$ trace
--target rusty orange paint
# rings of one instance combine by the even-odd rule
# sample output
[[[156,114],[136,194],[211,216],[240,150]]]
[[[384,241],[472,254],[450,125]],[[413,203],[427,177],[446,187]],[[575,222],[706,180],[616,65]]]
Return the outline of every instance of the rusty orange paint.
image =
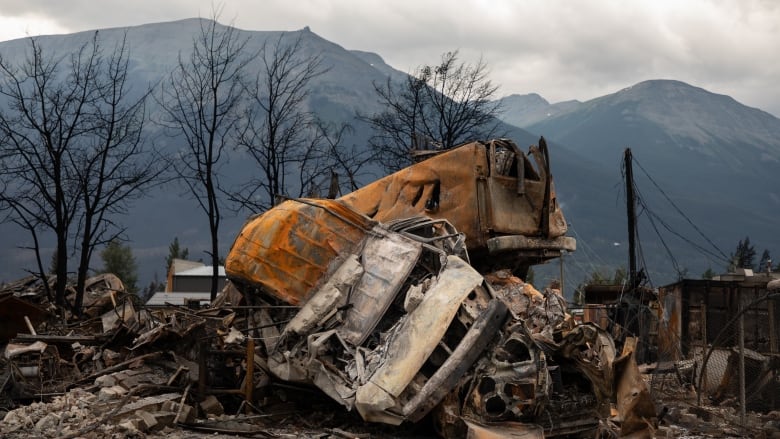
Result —
[[[307,301],[315,286],[339,257],[354,252],[360,245],[375,222],[335,200],[313,199],[288,200],[264,213],[250,218],[234,242],[225,262],[226,273],[231,278],[250,285],[260,287],[273,296],[292,305],[299,305]]]
[[[436,219],[446,219],[467,236],[467,247],[471,251],[484,248],[488,239],[494,236],[507,235],[544,236],[541,229],[545,184],[545,173],[543,159],[537,148],[532,146],[528,157],[506,140],[496,140],[487,143],[475,142],[463,145],[437,155],[378,180],[340,199],[365,215],[382,222],[424,215]],[[567,229],[566,222],[556,202],[554,187],[550,187],[549,205],[549,233],[546,239],[564,235]],[[508,150],[516,160],[502,173],[495,170],[501,167],[500,159]]]

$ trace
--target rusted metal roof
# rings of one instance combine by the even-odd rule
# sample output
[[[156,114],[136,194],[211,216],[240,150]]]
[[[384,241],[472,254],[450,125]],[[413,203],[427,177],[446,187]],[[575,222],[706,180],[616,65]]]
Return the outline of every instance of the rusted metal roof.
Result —
[[[45,319],[48,313],[43,309],[29,302],[20,299],[9,293],[0,295],[0,322],[4,322],[0,325],[0,343],[4,343],[14,337],[18,333],[28,331],[24,316],[28,317],[34,327]]]
[[[250,285],[259,286],[279,299],[293,305],[305,303],[317,283],[328,270],[334,260],[351,252],[361,244],[374,222],[368,218],[353,211],[339,201],[306,199],[308,200],[289,200],[261,215],[250,218],[236,239],[226,259],[225,268],[228,277]]]

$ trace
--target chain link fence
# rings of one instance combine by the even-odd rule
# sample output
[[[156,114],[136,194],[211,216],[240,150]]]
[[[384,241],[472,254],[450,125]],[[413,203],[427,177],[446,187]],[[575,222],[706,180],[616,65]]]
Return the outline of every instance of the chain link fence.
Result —
[[[597,323],[619,340],[625,325],[631,327],[631,334],[639,337],[637,359],[646,376],[662,421],[698,425],[699,431],[705,431],[705,424],[711,428],[709,434],[718,431],[717,436],[761,435],[768,418],[780,411],[780,352],[777,347],[780,336],[780,290],[767,290],[767,280],[753,282],[694,280],[684,280],[659,290],[656,300],[637,300],[629,320],[621,309],[627,306],[623,298],[617,303],[591,304],[577,310],[583,320]]]
[[[656,329],[653,334],[657,355],[650,382],[653,395],[662,404],[683,406],[701,420],[732,427],[743,434],[760,431],[763,423],[762,416],[780,408],[780,357],[777,352],[780,329],[777,319],[780,314],[780,293],[769,292],[760,286],[745,286],[741,284],[704,281],[683,281],[659,292]]]

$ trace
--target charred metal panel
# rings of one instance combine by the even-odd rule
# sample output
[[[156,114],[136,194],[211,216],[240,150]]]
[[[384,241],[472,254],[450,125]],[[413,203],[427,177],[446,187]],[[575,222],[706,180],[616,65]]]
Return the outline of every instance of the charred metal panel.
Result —
[[[228,276],[243,283],[264,288],[267,292],[288,303],[295,305],[306,302],[317,283],[329,269],[335,259],[353,252],[363,241],[368,230],[373,226],[373,222],[334,200],[288,200],[263,214],[250,219],[236,239],[227,257],[225,267]]]
[[[546,169],[533,169],[532,165],[512,142],[501,140],[496,140],[489,143],[490,153],[492,159],[490,175],[488,179],[488,191],[491,223],[490,228],[501,233],[528,235],[546,235],[539,229],[542,219],[546,180]],[[565,234],[566,225],[557,223],[558,227],[562,227]],[[556,236],[563,233],[557,232]]]
[[[344,202],[360,212],[378,221],[383,222],[424,215],[436,219],[446,219],[467,236],[467,244],[470,248],[484,245],[484,238],[481,232],[477,210],[477,180],[479,176],[487,174],[488,166],[485,146],[480,143],[474,143],[453,149],[387,176],[341,198]]]
[[[300,335],[309,333],[316,327],[322,325],[324,321],[335,313],[337,307],[345,305],[350,292],[353,286],[364,273],[363,267],[358,261],[356,255],[351,255],[345,258],[344,262],[315,294],[301,308],[284,329],[285,331]]]
[[[474,142],[453,148],[377,181],[341,198],[345,202],[360,212],[382,222],[419,215],[448,220],[467,237],[467,246],[476,252],[484,249],[490,237],[504,235],[519,235],[554,238],[564,235],[567,229],[564,217],[557,204],[553,187],[547,188],[548,165],[536,148],[532,148],[536,169],[512,141],[501,139],[486,143]],[[542,212],[548,212],[549,218],[542,222]],[[548,230],[543,230],[542,223],[548,224]]]
[[[467,429],[466,439],[545,439],[544,431],[541,426],[533,424],[527,424],[515,422],[505,422],[498,424],[484,424],[473,421],[465,421]]]
[[[680,360],[682,355],[680,343],[682,336],[681,318],[682,312],[682,298],[680,288],[673,288],[665,289],[663,288],[659,290],[659,301],[661,305],[658,310],[659,314],[658,319],[659,323],[658,336],[658,350],[664,360]]]
[[[614,368],[615,374],[615,386],[618,420],[621,425],[620,437],[636,437],[630,435],[643,435],[640,437],[652,437],[653,427],[650,421],[656,417],[655,407],[647,385],[644,381],[634,358],[637,340],[636,338],[627,338],[624,344],[624,349],[621,357],[615,360]]]
[[[491,300],[486,309],[477,319],[460,342],[458,346],[437,371],[431,377],[425,385],[404,407],[403,414],[406,419],[415,422],[419,421],[432,409],[442,401],[482,353],[491,340],[495,337],[506,318],[508,311],[505,305],[499,300]]]
[[[421,303],[400,324],[398,329],[387,343],[386,356],[381,366],[376,370],[367,383],[358,388],[356,396],[356,407],[364,419],[388,423],[399,423],[403,420],[401,408],[395,418],[386,411],[398,405],[396,400],[412,380],[439,343],[462,302],[473,289],[482,282],[482,276],[457,256],[449,256],[446,265],[435,283],[426,293]]]
[[[385,313],[417,262],[421,252],[421,244],[399,234],[388,234],[377,228],[367,240],[361,256],[365,272],[351,294],[344,322],[339,331],[339,336],[356,346],[362,344]]]

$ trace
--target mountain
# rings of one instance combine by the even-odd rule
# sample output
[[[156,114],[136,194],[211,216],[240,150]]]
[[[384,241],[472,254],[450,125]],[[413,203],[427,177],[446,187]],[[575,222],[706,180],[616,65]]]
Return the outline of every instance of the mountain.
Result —
[[[591,194],[590,201],[603,203],[609,209],[623,201],[620,161],[625,148],[630,147],[636,162],[634,174],[647,208],[639,208],[646,254],[653,255],[660,265],[670,266],[671,257],[665,256],[667,244],[680,270],[687,268],[690,276],[696,277],[709,266],[718,273],[727,266],[718,256],[724,256],[706,241],[711,240],[728,256],[739,240],[749,235],[759,253],[765,248],[780,253],[780,233],[776,233],[780,211],[780,119],[760,110],[743,105],[728,96],[717,94],[677,81],[652,79],[611,94],[578,104],[556,114],[551,112],[543,99],[512,100],[511,112],[502,116],[506,122],[517,121],[517,114],[551,113],[545,118],[526,118],[522,126],[532,132],[543,133],[549,138],[602,164],[612,183],[611,199],[605,199],[599,194]],[[586,227],[587,239],[600,241],[597,252],[608,254],[606,247],[611,244],[606,225],[598,228]],[[561,198],[581,193],[576,184],[569,186],[560,172],[555,175]],[[575,222],[589,219],[593,214],[570,209],[564,213]],[[715,254],[703,253],[686,241],[691,241]],[[667,196],[684,213],[683,217],[667,200]],[[623,235],[626,227],[610,220]],[[666,237],[664,243],[657,237],[656,230]]]
[[[290,41],[300,38],[302,43],[300,55],[304,57],[320,56],[327,71],[310,83],[310,91],[306,105],[322,119],[334,122],[349,122],[355,128],[343,142],[347,145],[367,145],[370,132],[367,126],[355,118],[356,113],[371,114],[380,109],[373,84],[404,78],[405,74],[388,65],[378,54],[346,49],[319,36],[307,27],[294,32],[260,31],[238,31],[238,38],[247,41],[245,53],[257,53],[266,42],[272,44],[281,38]],[[125,235],[128,239],[139,266],[139,287],[144,287],[153,279],[161,282],[165,277],[165,258],[168,253],[168,246],[176,236],[184,249],[188,247],[190,258],[208,260],[206,252],[210,245],[207,219],[184,188],[174,183],[154,188],[152,192],[132,205],[128,214],[114,219],[127,228]],[[140,91],[163,82],[176,67],[179,57],[186,60],[192,49],[192,38],[200,31],[201,19],[188,19],[173,22],[149,24],[134,27],[97,30],[102,47],[106,49],[114,48],[125,36],[129,50],[129,74],[132,90]],[[20,277],[35,267],[34,254],[29,249],[32,239],[11,224],[0,224],[0,283]],[[67,56],[89,41],[96,31],[88,31],[74,34],[36,37],[36,41],[46,55]],[[223,207],[223,217],[220,227],[220,245],[222,255],[226,253],[249,213],[236,214]],[[230,156],[223,168],[223,183],[237,183],[243,176],[256,173],[251,160],[245,160],[238,152],[230,151]],[[0,42],[0,55],[5,60],[20,62],[27,56],[30,46],[28,39]],[[147,134],[155,149],[164,154],[175,155],[177,140],[166,137],[159,127],[150,122]],[[538,139],[519,128],[507,126],[502,129],[526,147]],[[43,263],[48,266],[53,248],[50,237],[42,236]],[[149,120],[159,118],[159,109],[153,100],[148,103]],[[250,74],[261,70],[261,60],[256,58],[248,65]],[[94,256],[91,267],[99,269],[102,262]],[[379,176],[379,165],[370,174]],[[69,265],[75,270],[75,260]],[[0,107],[6,106],[0,98]]]
[[[501,109],[501,120],[509,124],[519,127],[524,128],[544,120],[576,109],[582,102],[573,100],[550,104],[546,99],[535,93],[523,95],[514,94],[497,100]]]
[[[308,28],[290,32],[268,31],[239,31],[239,39],[246,39],[246,53],[257,53],[266,42],[272,44],[281,38],[290,41],[301,37],[301,55],[305,57],[320,55],[328,71],[310,83],[311,91],[307,105],[325,120],[353,122],[355,130],[345,144],[367,145],[368,129],[353,120],[356,111],[371,113],[378,109],[373,86],[374,81],[384,83],[388,77],[400,77],[404,75],[386,64],[379,55],[366,52],[350,51],[317,35]],[[165,279],[165,260],[170,242],[177,236],[192,258],[209,260],[205,252],[209,247],[207,220],[182,186],[170,184],[155,188],[150,195],[133,203],[129,215],[115,218],[124,226],[139,265],[139,286],[145,286],[153,278]],[[173,71],[180,56],[186,60],[192,50],[192,38],[200,31],[201,19],[187,19],[178,21],[123,28],[97,30],[101,46],[109,51],[125,37],[129,48],[129,77],[131,89],[138,92],[159,84]],[[35,266],[32,251],[22,249],[31,245],[31,239],[10,224],[0,224],[0,283],[20,277]],[[45,56],[56,56],[67,65],[67,56],[89,41],[96,31],[88,31],[73,34],[35,37]],[[225,210],[220,239],[221,246],[226,253],[248,214],[236,214]],[[27,38],[0,42],[0,54],[6,62],[22,63],[31,47]],[[250,162],[234,155],[225,165],[227,181],[237,175],[255,172]],[[177,141],[166,137],[156,125],[149,123],[147,135],[157,149],[172,151]],[[154,100],[147,102],[150,121],[158,117],[159,111]],[[48,265],[51,246],[44,236],[44,264]],[[261,60],[256,58],[249,64],[249,72],[260,71]],[[101,262],[96,256],[92,262],[93,267],[100,268]],[[6,106],[0,98],[0,107]]]
[[[570,234],[578,239],[578,251],[565,258],[567,292],[594,270],[611,270],[626,263],[626,225],[620,165],[624,147],[631,146],[637,162],[653,177],[651,182],[641,169],[635,169],[642,199],[673,230],[688,228],[681,236],[703,242],[696,231],[690,229],[689,219],[727,254],[739,240],[749,235],[759,254],[764,247],[780,253],[780,234],[776,233],[780,199],[777,163],[780,156],[778,120],[765,112],[743,106],[730,98],[674,81],[648,81],[588,102],[569,101],[551,104],[538,95],[515,95],[502,99],[505,123],[498,131],[525,149],[542,135],[548,140],[558,200],[570,225]],[[369,128],[353,118],[357,111],[367,115],[380,109],[372,84],[392,78],[403,78],[405,74],[386,64],[378,54],[346,49],[305,28],[295,32],[239,31],[250,53],[280,38],[302,38],[304,56],[320,55],[329,70],[313,82],[307,106],[324,119],[354,123],[355,130],[345,143],[349,145],[368,145]],[[209,241],[207,221],[183,188],[172,184],[155,188],[147,197],[137,200],[126,215],[115,219],[125,227],[139,267],[139,286],[145,286],[152,278],[163,279],[168,246],[175,236],[193,259],[206,258]],[[161,82],[175,67],[178,57],[190,55],[193,35],[199,32],[200,19],[186,20],[98,31],[103,47],[112,47],[126,34],[129,47],[132,87],[139,91]],[[717,257],[690,250],[684,239],[674,236],[664,243],[655,238],[655,229],[666,230],[663,224],[648,225],[649,209],[640,208],[642,254],[656,286],[674,279],[677,274],[666,251],[667,244],[678,263],[677,269],[688,269],[694,278],[709,267],[718,272],[725,266]],[[23,270],[34,268],[32,252],[21,248],[30,245],[30,239],[11,224],[0,224],[0,283],[25,275]],[[65,56],[89,40],[94,31],[66,35],[38,37],[38,43],[47,51]],[[226,252],[247,216],[225,211],[220,240],[222,251]],[[0,57],[22,60],[30,46],[28,40],[0,42]],[[234,155],[224,168],[227,179],[254,171],[251,162]],[[164,136],[151,124],[149,135],[157,149],[173,148],[175,141]],[[560,273],[556,264],[539,268],[536,280],[540,287]],[[667,195],[689,216],[666,219],[677,212],[664,200]],[[53,247],[45,243],[44,265]],[[150,119],[159,111],[150,102]],[[251,69],[259,69],[259,60],[254,60]],[[718,254],[705,241],[702,245]],[[97,257],[92,266],[101,267]]]

